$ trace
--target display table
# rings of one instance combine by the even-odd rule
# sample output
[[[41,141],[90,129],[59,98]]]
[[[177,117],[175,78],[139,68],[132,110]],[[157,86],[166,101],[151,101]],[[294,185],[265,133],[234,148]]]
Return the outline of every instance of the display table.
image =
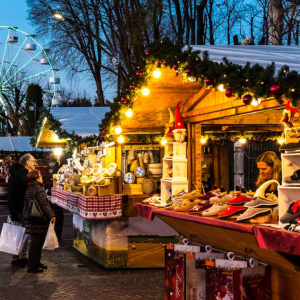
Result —
[[[52,188],[52,193],[51,202],[63,208],[68,210],[73,213],[77,214],[81,217],[86,220],[95,220],[114,219],[118,218],[122,216],[122,195],[103,196],[91,197],[86,197],[82,195],[70,192],[65,191],[58,188]]]
[[[233,219],[220,220],[216,217],[203,217],[199,215],[189,215],[189,213],[169,211],[151,206],[146,204],[139,203],[134,205],[138,215],[149,220],[158,217],[175,230],[190,240],[205,245],[210,245],[218,249],[225,251],[231,251],[238,255],[249,257],[268,264],[272,267],[272,299],[299,299],[300,268],[300,234],[279,229],[247,223],[238,223]]]
[[[177,242],[176,232],[157,217],[151,223],[144,219],[138,217],[134,209],[134,205],[149,197],[149,195],[119,195],[95,197],[85,197],[81,195],[61,190],[57,188],[52,188],[52,193],[51,202],[73,213],[73,224],[75,235],[73,245],[76,249],[86,256],[92,259],[101,265],[108,268],[162,268],[165,264],[165,244]]]

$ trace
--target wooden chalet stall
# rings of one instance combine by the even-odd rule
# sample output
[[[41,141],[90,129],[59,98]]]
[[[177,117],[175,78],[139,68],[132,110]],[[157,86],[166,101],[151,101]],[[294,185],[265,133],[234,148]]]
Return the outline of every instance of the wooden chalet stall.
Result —
[[[273,134],[279,137],[283,131],[281,120],[287,99],[281,104],[274,98],[263,99],[259,105],[245,105],[242,99],[235,97],[227,98],[223,91],[210,88],[197,82],[183,81],[181,75],[177,76],[174,69],[161,68],[161,79],[149,78],[146,86],[151,90],[148,98],[140,94],[133,106],[134,122],[126,120],[122,123],[123,129],[129,133],[141,130],[146,131],[150,129],[159,130],[169,119],[167,108],[173,108],[180,102],[181,113],[186,123],[188,134],[187,146],[189,191],[194,190],[196,185],[200,191],[202,182],[205,177],[203,170],[203,158],[205,154],[200,142],[202,136],[208,134],[215,134],[238,133],[242,135],[247,133],[256,134]],[[244,257],[252,257],[258,261],[268,264],[272,267],[272,299],[299,299],[299,285],[300,279],[299,266],[299,256],[300,234],[279,229],[255,224],[237,224],[233,221],[223,221],[215,217],[208,218],[154,208],[144,204],[137,204],[136,208],[140,216],[150,219],[155,215],[189,240],[204,245],[210,245],[223,251],[231,251]],[[300,51],[298,47],[280,46],[195,46],[193,50],[209,51],[210,59],[220,63],[225,56],[230,61],[243,65],[247,62],[260,64],[265,66],[274,61],[277,71],[284,65],[289,65],[292,70],[300,71],[299,57]],[[233,186],[234,178],[228,178],[235,163],[229,157],[229,145],[219,146],[213,145],[214,149],[213,154],[208,157],[213,164],[214,182],[219,186],[223,185],[228,192]]]
[[[175,241],[176,232],[158,218],[151,225],[145,220],[138,218],[134,210],[134,203],[138,203],[147,197],[140,191],[139,195],[123,194],[123,179],[122,172],[123,152],[127,150],[114,142],[99,143],[99,125],[110,108],[106,107],[58,107],[51,109],[42,115],[41,130],[38,135],[37,146],[44,147],[62,148],[69,152],[67,156],[61,158],[62,167],[58,170],[58,174],[53,175],[54,188],[52,188],[51,202],[73,213],[73,223],[75,235],[73,245],[80,252],[107,268],[149,268],[164,267],[164,244]],[[97,183],[97,179],[103,175],[92,176],[97,169],[106,170],[105,181]],[[108,174],[111,165],[114,170],[113,174]],[[93,163],[93,167],[90,166],[90,159],[97,159]],[[88,167],[84,167],[83,160],[88,162]],[[60,182],[63,175],[65,182]],[[70,146],[74,147],[70,154]],[[74,169],[69,167],[70,162]],[[81,183],[75,183],[78,179]],[[142,145],[135,145],[136,148]]]

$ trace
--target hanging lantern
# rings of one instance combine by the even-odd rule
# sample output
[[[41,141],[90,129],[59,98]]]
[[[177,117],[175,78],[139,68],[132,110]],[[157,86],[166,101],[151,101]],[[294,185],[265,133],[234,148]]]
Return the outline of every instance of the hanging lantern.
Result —
[[[136,73],[136,77],[137,75],[140,79],[143,73],[142,72],[142,71],[138,70]]]
[[[225,91],[225,96],[229,98],[233,97],[234,95],[233,91],[229,88],[228,87]]]
[[[123,97],[120,98],[122,99],[120,99],[122,103],[126,104],[127,102],[127,98]]]
[[[248,94],[243,97],[243,101],[245,105],[249,105],[250,104],[252,100],[252,96],[249,94]]]
[[[281,93],[281,88],[279,84],[273,84],[270,88],[270,93],[274,96],[280,95]]]
[[[205,83],[208,87],[209,86],[213,85],[213,79],[209,78],[207,78],[205,79]]]

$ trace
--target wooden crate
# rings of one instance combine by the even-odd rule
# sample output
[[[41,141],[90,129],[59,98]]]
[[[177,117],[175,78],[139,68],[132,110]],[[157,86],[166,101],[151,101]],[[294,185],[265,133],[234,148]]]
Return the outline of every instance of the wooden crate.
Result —
[[[124,193],[129,195],[134,194],[143,194],[142,185],[143,184],[124,184]]]

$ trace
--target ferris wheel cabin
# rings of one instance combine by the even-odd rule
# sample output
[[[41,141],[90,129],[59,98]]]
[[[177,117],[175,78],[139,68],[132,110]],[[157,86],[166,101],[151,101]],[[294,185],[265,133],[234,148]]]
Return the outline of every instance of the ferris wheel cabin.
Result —
[[[30,42],[26,44],[26,50],[28,50],[32,51],[36,50],[36,45],[37,44]]]
[[[11,43],[17,43],[18,41],[18,36],[15,34],[11,35],[9,35],[8,38],[8,42]]]

